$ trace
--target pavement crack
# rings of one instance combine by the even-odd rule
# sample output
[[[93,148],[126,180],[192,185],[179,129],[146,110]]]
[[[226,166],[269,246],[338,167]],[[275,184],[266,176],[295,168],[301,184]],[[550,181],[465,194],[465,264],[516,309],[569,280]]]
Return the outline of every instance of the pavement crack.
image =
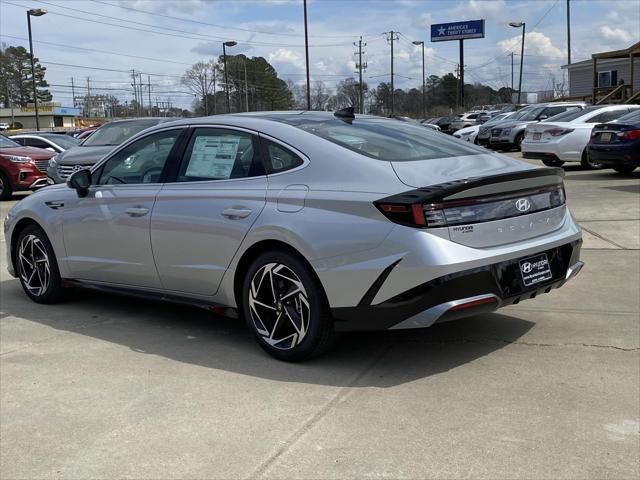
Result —
[[[531,342],[512,340],[497,338],[489,338],[486,340],[491,340],[501,342],[507,344],[512,344],[536,347],[574,347],[597,348],[611,349],[628,352],[635,351],[640,351],[640,347],[634,347],[628,348],[611,345],[592,344],[575,342],[559,343],[549,343]]]
[[[620,249],[625,250],[629,249],[628,248],[609,239],[608,239],[602,235],[582,225],[579,226],[584,230],[588,232],[592,235],[610,244],[615,246]]]
[[[340,388],[336,394],[284,441],[280,447],[254,469],[245,479],[255,479],[261,476],[281,457],[289,450],[308,432],[325,417],[326,417],[336,404],[340,402],[362,378],[372,370],[381,361],[391,348],[391,346],[384,348],[376,355],[372,359],[348,384]]]

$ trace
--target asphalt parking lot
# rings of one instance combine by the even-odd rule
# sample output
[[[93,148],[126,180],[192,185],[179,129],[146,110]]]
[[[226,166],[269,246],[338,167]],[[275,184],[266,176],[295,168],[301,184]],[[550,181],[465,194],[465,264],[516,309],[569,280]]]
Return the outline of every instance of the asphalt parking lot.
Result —
[[[584,230],[583,259],[587,265],[578,277],[561,289],[496,313],[439,325],[424,330],[342,335],[332,353],[303,364],[286,364],[267,357],[238,320],[216,317],[201,310],[83,292],[71,303],[42,307],[28,300],[17,281],[6,273],[4,238],[0,243],[0,470],[1,478],[570,478],[639,478],[640,470],[640,171],[625,177],[610,170],[586,171],[568,167],[566,185],[569,205]],[[2,217],[14,201],[0,204]]]

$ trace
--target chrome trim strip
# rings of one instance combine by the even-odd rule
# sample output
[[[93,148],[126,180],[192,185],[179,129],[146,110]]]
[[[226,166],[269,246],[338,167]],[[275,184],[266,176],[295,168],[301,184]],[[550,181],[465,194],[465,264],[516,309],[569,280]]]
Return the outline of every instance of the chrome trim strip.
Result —
[[[29,189],[40,188],[44,187],[48,185],[47,178],[46,180],[45,176],[34,181],[29,187]]]
[[[485,299],[494,299],[498,302],[496,308],[500,308],[501,302],[500,298],[493,294],[484,294],[476,296],[460,299],[447,302],[437,305],[415,315],[391,327],[390,329],[403,329],[424,328],[432,325],[450,309],[459,305]]]
[[[581,270],[584,266],[584,262],[580,261],[578,261],[573,265],[568,268],[566,274],[565,279],[565,283],[576,276]]]

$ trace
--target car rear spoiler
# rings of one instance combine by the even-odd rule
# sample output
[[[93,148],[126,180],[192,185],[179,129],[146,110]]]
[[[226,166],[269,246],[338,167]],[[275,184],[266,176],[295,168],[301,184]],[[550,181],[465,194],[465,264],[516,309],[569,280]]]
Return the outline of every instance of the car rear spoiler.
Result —
[[[412,204],[417,203],[428,204],[443,203],[448,201],[466,199],[470,200],[481,197],[486,197],[525,190],[543,189],[563,184],[564,172],[563,168],[550,167],[548,168],[541,168],[480,177],[474,177],[452,181],[420,188],[385,198],[379,202],[394,204]]]

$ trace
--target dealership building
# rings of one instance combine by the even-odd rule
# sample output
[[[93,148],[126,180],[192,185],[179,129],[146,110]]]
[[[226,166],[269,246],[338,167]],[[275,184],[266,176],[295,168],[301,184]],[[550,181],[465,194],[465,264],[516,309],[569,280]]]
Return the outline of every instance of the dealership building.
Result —
[[[39,105],[39,122],[41,130],[49,130],[75,127],[75,119],[80,116],[80,109],[76,108],[64,107],[54,104]],[[4,108],[0,109],[0,123],[7,123],[11,125],[15,125],[23,129],[31,130],[36,128],[35,108],[32,104],[25,107],[9,108]]]

